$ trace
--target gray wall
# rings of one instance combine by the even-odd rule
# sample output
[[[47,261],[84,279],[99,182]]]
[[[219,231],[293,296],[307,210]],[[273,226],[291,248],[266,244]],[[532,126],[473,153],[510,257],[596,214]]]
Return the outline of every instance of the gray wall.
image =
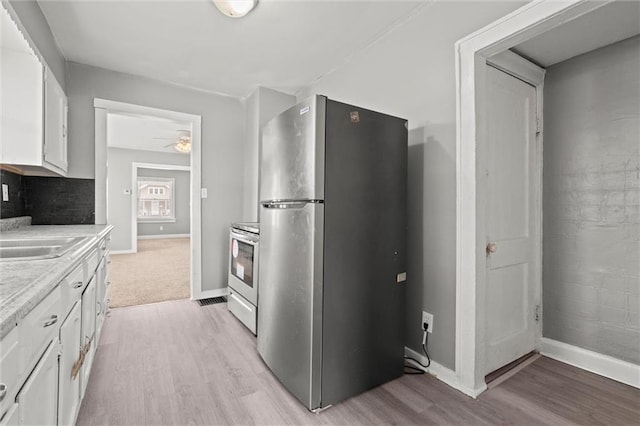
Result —
[[[543,336],[591,350],[633,363],[640,364],[640,126],[640,37],[638,36],[549,67],[547,71],[544,92],[544,149],[543,308]]]
[[[14,10],[22,24],[38,50],[64,90],[66,88],[65,71],[65,59],[62,55],[56,43],[49,26],[38,4],[33,0],[12,0],[8,2]]]
[[[455,203],[455,89],[454,42],[521,6],[526,2],[457,2],[435,2],[364,50],[354,55],[344,66],[325,76],[298,96],[302,98],[314,93],[323,94],[338,100],[409,119],[408,207],[409,211],[407,304],[406,317],[407,325],[406,345],[421,353],[421,310],[434,314],[434,331],[429,338],[430,353],[435,361],[451,369],[455,369],[455,238]],[[458,31],[447,38],[442,35],[450,33],[452,22]]]
[[[165,235],[190,234],[190,172],[186,171],[180,171],[149,169],[138,168],[138,177],[151,177],[174,178],[175,206],[175,222],[154,223],[146,222],[138,222],[137,233],[138,236],[156,236]]]
[[[261,149],[261,128],[273,117],[296,103],[296,97],[263,87],[257,87],[246,100],[245,163],[244,177],[245,181],[243,216],[243,221],[257,221],[259,212],[259,175],[260,171],[259,160]]]
[[[132,229],[131,225],[132,197],[124,193],[124,189],[132,189],[132,162],[138,162],[190,166],[190,156],[178,154],[116,148],[111,147],[107,149],[108,175],[108,186],[107,221],[115,227],[112,233],[111,249],[116,250],[131,250],[131,237]],[[187,212],[186,217],[187,232],[170,232],[174,233],[189,233],[189,198],[190,190],[187,176],[186,201],[182,200],[186,205]],[[139,174],[143,175],[150,172],[146,169],[139,169]],[[158,228],[157,224],[149,224],[149,228]],[[163,226],[167,231],[169,223],[164,223]],[[152,170],[154,174],[162,171]],[[137,230],[141,231],[140,223]]]
[[[202,187],[208,188],[208,198],[202,200],[202,290],[220,289],[226,287],[226,269],[229,222],[238,220],[242,215],[244,131],[244,105],[240,99],[193,90],[144,78],[106,70],[76,63],[67,62],[67,94],[69,98],[69,175],[75,177],[94,177],[94,98],[100,98],[198,115],[202,116]]]

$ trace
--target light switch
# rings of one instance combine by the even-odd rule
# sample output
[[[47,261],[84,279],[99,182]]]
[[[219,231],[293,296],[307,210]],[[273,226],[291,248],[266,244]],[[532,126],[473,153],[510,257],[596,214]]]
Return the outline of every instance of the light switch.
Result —
[[[7,184],[2,184],[2,200],[5,201],[9,201],[9,189]]]
[[[201,198],[203,198],[203,199],[208,197],[208,195],[207,188],[201,188]]]

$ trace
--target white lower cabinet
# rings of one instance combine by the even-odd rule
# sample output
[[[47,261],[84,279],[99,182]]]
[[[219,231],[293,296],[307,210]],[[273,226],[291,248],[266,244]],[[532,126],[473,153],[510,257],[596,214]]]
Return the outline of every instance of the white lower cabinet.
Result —
[[[16,398],[19,414],[19,424],[24,425],[53,425],[57,423],[58,379],[58,342],[52,340],[44,354],[19,392]]]
[[[81,358],[81,302],[77,300],[60,329],[60,335],[61,353],[59,364],[58,405],[58,425],[74,425],[79,406],[80,400],[80,393],[79,362]]]
[[[96,303],[97,307],[96,318],[96,335],[95,340],[99,341],[101,331],[104,320],[105,320],[108,307],[108,258],[106,255],[100,263],[96,272]]]
[[[88,382],[93,356],[95,352],[96,344],[94,340],[96,320],[96,280],[95,277],[91,279],[82,296],[82,349],[85,354],[85,358],[80,371],[80,398],[83,398],[85,393]]]
[[[107,293],[108,235],[87,251],[82,259],[36,307],[18,322],[17,326],[0,340],[0,426],[27,425],[74,425],[86,389],[101,329],[106,315],[108,298]]]

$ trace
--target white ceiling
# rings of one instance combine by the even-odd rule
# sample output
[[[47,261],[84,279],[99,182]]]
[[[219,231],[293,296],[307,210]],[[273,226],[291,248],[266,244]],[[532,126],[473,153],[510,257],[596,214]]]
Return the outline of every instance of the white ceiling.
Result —
[[[385,75],[402,76],[403,82],[379,85],[393,88],[393,93],[370,94],[369,102],[407,117],[414,123],[447,121],[454,107],[449,88],[453,85],[452,50],[455,41],[527,2],[498,2],[442,0],[407,1],[403,0],[260,0],[257,8],[245,18],[234,19],[223,16],[209,0],[38,0],[63,55],[67,60],[241,98],[247,96],[259,85],[292,94],[299,94],[312,85],[324,91],[323,81],[341,89],[336,98],[347,96],[352,88],[357,91],[371,86],[371,79]],[[544,67],[640,33],[640,0],[619,0],[513,48]],[[164,148],[187,125],[155,121],[145,117],[122,117],[112,119],[123,127],[111,130],[110,146],[173,152],[171,147]],[[432,103],[452,106],[434,111],[423,111],[425,95],[442,101]],[[402,103],[394,109],[387,105],[395,99]],[[436,60],[441,66],[429,67]],[[367,49],[368,55],[359,55]]]
[[[350,57],[402,23],[405,18],[432,2],[396,0],[374,1],[307,1],[261,0],[255,10],[242,19],[229,18],[221,14],[209,0],[103,1],[70,0],[40,0],[39,4],[49,24],[63,55],[67,60],[237,97],[246,97],[258,85],[293,94],[347,61]]]
[[[512,50],[532,60],[541,66],[547,67],[579,55],[633,36],[640,33],[640,1],[634,0],[623,0],[610,3],[592,12],[577,18],[561,26],[555,28],[541,35],[516,46]]]
[[[190,131],[191,127],[190,123],[182,123],[162,118],[130,114],[118,113],[109,113],[107,117],[107,146],[109,147],[173,153],[177,155],[182,155],[173,149],[172,144],[176,142],[180,132],[185,130]]]

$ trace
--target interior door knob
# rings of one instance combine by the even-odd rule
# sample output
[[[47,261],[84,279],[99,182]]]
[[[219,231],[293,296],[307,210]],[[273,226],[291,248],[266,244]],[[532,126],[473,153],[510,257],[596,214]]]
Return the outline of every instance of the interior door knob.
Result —
[[[486,247],[486,253],[489,254],[494,253],[497,251],[497,247],[496,243],[488,243]]]

